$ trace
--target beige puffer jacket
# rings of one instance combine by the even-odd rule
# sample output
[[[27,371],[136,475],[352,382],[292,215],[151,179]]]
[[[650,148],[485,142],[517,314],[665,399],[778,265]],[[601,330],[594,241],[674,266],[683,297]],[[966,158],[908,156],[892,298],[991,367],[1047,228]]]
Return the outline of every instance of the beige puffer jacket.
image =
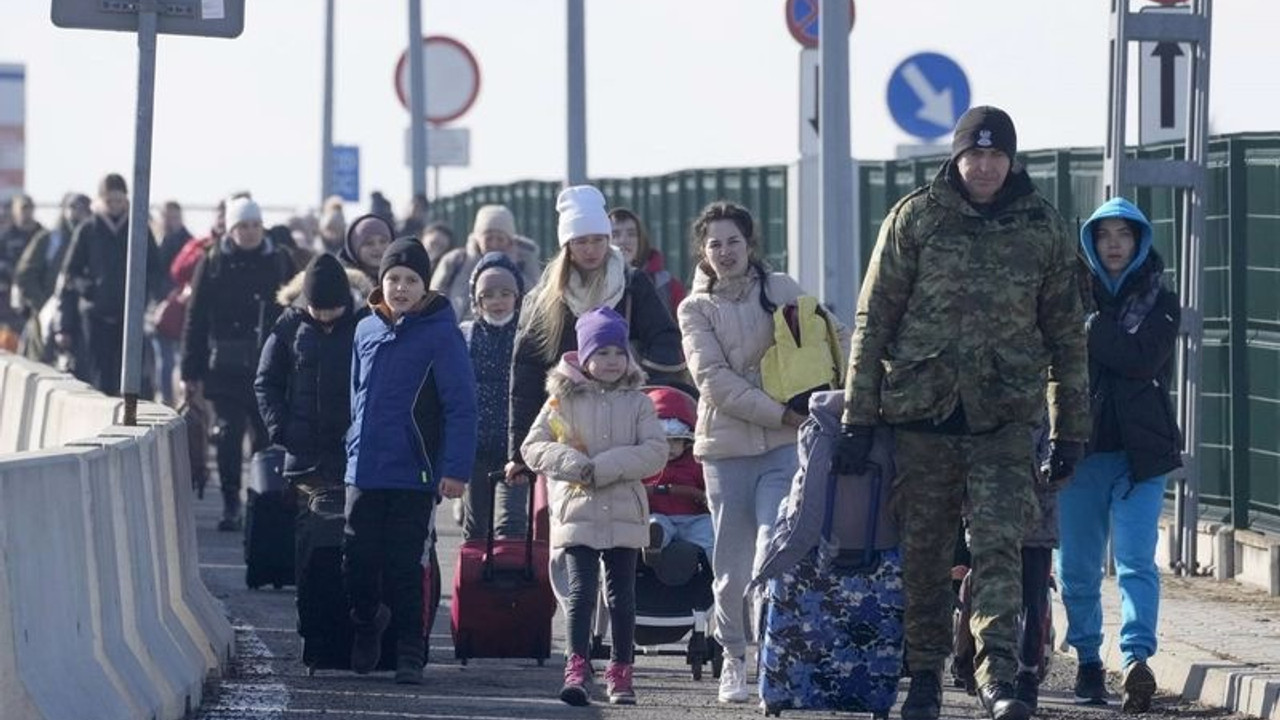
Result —
[[[692,293],[680,304],[677,314],[686,358],[700,394],[694,454],[701,460],[756,456],[797,441],[797,430],[782,423],[785,407],[761,390],[760,362],[765,353],[774,343],[773,319],[759,304],[759,279],[753,276],[728,283],[718,283],[711,291],[711,278],[699,267],[695,275]],[[770,301],[778,307],[791,303],[804,293],[796,281],[784,273],[769,273],[765,290]]]
[[[555,548],[583,545],[597,549],[622,547],[641,548],[648,544],[648,500],[641,480],[662,470],[667,460],[667,441],[650,399],[638,389],[644,381],[644,374],[633,361],[619,388],[609,389],[586,377],[579,366],[576,352],[568,352],[547,378],[548,398],[520,449],[529,468],[547,479],[551,529],[550,545]]]

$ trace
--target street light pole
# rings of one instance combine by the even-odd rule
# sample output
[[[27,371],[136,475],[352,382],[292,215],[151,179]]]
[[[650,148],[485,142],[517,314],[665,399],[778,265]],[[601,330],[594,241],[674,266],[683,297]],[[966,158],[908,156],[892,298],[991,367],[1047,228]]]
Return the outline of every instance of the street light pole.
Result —
[[[324,74],[322,121],[321,198],[320,207],[332,193],[333,173],[332,163],[333,127],[334,22],[334,0],[326,0],[325,9]]]
[[[587,180],[587,158],[586,135],[584,10],[583,0],[567,0],[567,173],[566,177],[567,185],[584,184]]]
[[[412,160],[412,195],[426,195],[426,168],[427,150],[425,96],[425,66],[421,10],[421,0],[409,0],[409,39],[408,52],[409,64],[411,148]]]

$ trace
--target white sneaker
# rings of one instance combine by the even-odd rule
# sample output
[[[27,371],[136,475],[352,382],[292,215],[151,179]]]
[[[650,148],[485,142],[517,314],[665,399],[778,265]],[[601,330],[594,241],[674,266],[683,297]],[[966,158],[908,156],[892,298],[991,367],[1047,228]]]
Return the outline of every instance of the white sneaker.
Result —
[[[722,703],[746,703],[749,698],[749,692],[746,686],[746,679],[745,660],[737,658],[725,658],[721,672],[718,699]]]

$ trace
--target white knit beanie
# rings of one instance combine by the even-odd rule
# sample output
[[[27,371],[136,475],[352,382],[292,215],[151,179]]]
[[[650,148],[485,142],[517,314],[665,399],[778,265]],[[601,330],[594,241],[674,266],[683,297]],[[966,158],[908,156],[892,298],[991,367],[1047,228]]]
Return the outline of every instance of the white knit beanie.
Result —
[[[229,231],[241,223],[254,220],[261,221],[262,217],[259,205],[249,197],[238,197],[230,200],[226,203],[225,218],[225,227]]]
[[[505,205],[492,204],[482,206],[477,210],[474,220],[472,232],[473,236],[479,236],[488,230],[497,230],[503,232],[510,238],[514,239],[516,232],[515,220],[511,211]]]
[[[581,185],[567,188],[560,193],[556,202],[556,209],[559,214],[558,239],[561,246],[566,246],[573,238],[595,235],[611,236],[612,224],[607,214],[605,199],[598,189],[589,185]]]

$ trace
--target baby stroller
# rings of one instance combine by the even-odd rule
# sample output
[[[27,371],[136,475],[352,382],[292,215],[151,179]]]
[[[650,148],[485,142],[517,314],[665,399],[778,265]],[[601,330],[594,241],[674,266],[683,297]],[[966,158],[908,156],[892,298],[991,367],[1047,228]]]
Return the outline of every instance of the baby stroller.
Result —
[[[638,566],[635,591],[636,603],[635,641],[638,655],[684,655],[695,680],[702,680],[705,665],[710,662],[713,678],[719,678],[722,665],[722,648],[713,637],[709,627],[714,601],[712,586],[714,578],[710,561],[697,545],[681,540],[674,540],[660,552],[645,552]],[[601,603],[592,644],[592,658],[600,659],[609,658],[609,648],[603,639],[607,630],[607,608]],[[684,649],[672,649],[677,644],[685,645]]]

